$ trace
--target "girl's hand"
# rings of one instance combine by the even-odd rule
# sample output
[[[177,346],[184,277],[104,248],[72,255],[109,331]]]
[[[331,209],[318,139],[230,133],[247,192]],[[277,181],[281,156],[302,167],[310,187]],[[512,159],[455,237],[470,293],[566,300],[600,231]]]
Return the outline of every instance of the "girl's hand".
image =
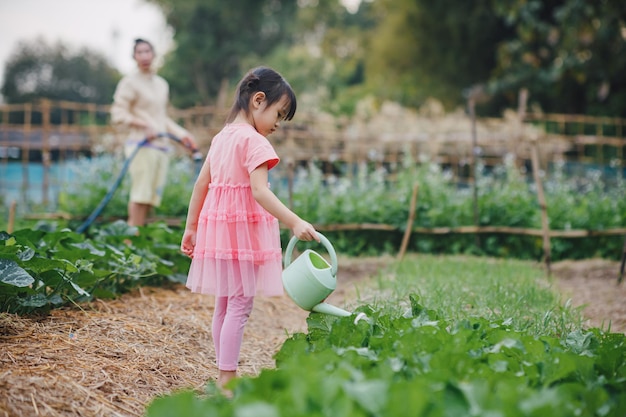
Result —
[[[196,241],[196,231],[191,231],[185,230],[182,240],[181,245],[181,252],[187,256],[193,259],[193,252],[195,247]]]
[[[320,238],[319,238],[315,229],[311,224],[303,220],[299,220],[296,224],[292,229],[293,234],[300,240],[307,241],[315,240],[320,243]]]

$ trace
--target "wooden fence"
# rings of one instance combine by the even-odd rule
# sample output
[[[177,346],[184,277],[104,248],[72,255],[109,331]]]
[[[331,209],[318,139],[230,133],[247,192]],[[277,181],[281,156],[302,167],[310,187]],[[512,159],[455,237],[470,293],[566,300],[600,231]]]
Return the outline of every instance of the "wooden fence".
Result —
[[[403,159],[408,157],[417,162],[425,160],[436,162],[454,173],[457,179],[472,185],[477,161],[487,167],[500,165],[507,155],[513,156],[517,164],[537,173],[548,170],[550,164],[558,161],[580,165],[591,164],[608,167],[623,177],[626,166],[624,155],[626,148],[626,119],[578,115],[526,114],[524,106],[497,119],[477,118],[472,111],[468,116],[464,111],[446,115],[440,111],[414,112],[389,103],[374,111],[366,112],[348,121],[315,112],[300,111],[294,121],[285,124],[271,138],[280,156],[290,167],[315,161],[327,175],[337,175],[337,167],[364,164],[385,168],[392,173],[400,167]],[[80,154],[89,155],[96,151],[113,151],[124,138],[109,124],[109,106],[90,104],[41,100],[34,103],[0,105],[0,172],[5,172],[9,163],[20,162],[23,168],[19,186],[23,191],[31,187],[27,166],[34,162],[42,165],[41,193],[45,204],[50,196],[50,168],[53,163],[74,158]],[[212,136],[221,128],[226,111],[209,106],[184,109],[171,109],[171,116],[194,134],[202,151],[207,151]],[[549,237],[586,236],[604,234],[625,234],[624,229],[603,231],[573,231],[527,230],[469,226],[455,229],[413,229],[417,233],[490,233],[537,234],[542,236],[549,261]],[[325,225],[321,229],[337,230],[393,227],[385,225]],[[4,175],[0,179],[0,193],[12,181]]]
[[[478,158],[487,167],[501,164],[505,155],[513,155],[519,165],[530,165],[531,147],[527,138],[533,128],[538,139],[540,169],[546,170],[550,162],[559,161],[608,165],[619,171],[626,167],[624,156],[626,148],[626,119],[570,115],[510,113],[499,119],[480,118],[473,119],[463,113],[422,116],[414,112],[383,107],[378,114],[350,120],[335,119],[322,114],[302,111],[293,122],[285,123],[271,139],[283,159],[296,163],[314,160],[331,170],[333,165],[366,163],[388,167],[391,171],[407,156],[418,162],[426,158],[452,170],[459,179],[472,179],[472,163]],[[73,159],[78,154],[90,154],[96,150],[111,151],[123,141],[123,136],[109,124],[109,105],[41,100],[34,103],[0,105],[0,164],[19,161],[26,164],[30,161],[42,163],[44,176],[52,161]],[[173,117],[193,133],[203,150],[208,149],[211,137],[221,128],[225,111],[207,106],[184,109],[170,109]]]

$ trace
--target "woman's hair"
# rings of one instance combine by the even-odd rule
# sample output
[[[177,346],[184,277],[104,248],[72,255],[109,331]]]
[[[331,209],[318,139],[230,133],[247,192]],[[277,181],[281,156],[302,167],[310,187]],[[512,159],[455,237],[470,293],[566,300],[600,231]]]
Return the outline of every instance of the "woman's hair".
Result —
[[[227,123],[232,122],[242,109],[247,115],[249,111],[250,98],[257,92],[262,92],[266,95],[267,107],[279,101],[285,94],[289,102],[289,109],[283,120],[291,120],[295,114],[297,105],[295,93],[289,84],[279,73],[272,69],[267,67],[258,67],[249,71],[238,84],[235,100],[227,118]]]
[[[133,50],[133,57],[135,53],[137,46],[139,46],[141,44],[145,44],[149,46],[153,53],[154,53],[154,48],[152,44],[148,41],[144,39],[140,38],[136,38],[134,41]]]

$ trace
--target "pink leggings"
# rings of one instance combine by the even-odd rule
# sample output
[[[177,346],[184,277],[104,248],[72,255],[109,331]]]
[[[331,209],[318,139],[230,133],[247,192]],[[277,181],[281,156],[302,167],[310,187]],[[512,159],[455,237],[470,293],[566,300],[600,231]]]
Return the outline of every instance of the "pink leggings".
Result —
[[[216,297],[214,314],[212,324],[212,332],[216,356],[216,362],[219,370],[226,371],[237,371],[238,363],[243,337],[244,329],[253,307],[254,297],[234,296],[230,297]]]

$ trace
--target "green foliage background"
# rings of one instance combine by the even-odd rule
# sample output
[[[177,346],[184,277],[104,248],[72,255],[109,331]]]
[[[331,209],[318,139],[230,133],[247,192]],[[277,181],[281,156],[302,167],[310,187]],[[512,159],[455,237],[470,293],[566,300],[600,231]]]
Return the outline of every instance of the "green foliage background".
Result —
[[[33,40],[25,40],[20,43],[5,65],[5,74],[0,91],[5,101],[9,103],[27,103],[42,98],[88,103],[109,104],[112,99],[115,87],[121,76],[118,70],[114,69],[104,55],[87,47],[77,50],[73,49],[62,43],[50,44],[40,37]]]
[[[419,185],[414,227],[454,227],[474,225],[474,201],[472,188],[454,183],[451,175],[435,163],[405,160],[392,176],[387,170],[362,166],[353,174],[339,176],[326,178],[314,162],[296,172],[292,209],[300,216],[317,225],[374,223],[396,226],[396,231],[361,230],[325,232],[339,251],[347,255],[374,255],[397,252],[406,226],[413,184]],[[565,165],[553,166],[544,183],[551,230],[602,230],[622,227],[626,222],[626,181],[616,171],[611,175],[592,170],[585,175],[570,178],[565,172]],[[491,172],[479,168],[478,197],[479,225],[541,229],[540,211],[533,182],[521,173],[511,159]],[[500,234],[481,234],[478,247],[475,236],[470,234],[432,235],[413,233],[408,250],[423,253],[470,254],[540,260],[543,256],[541,237]],[[68,184],[59,201],[59,210],[86,217],[105,195],[111,181],[111,167],[122,162],[105,158],[101,160],[86,161],[77,167],[81,174],[76,183]],[[618,235],[580,238],[552,238],[552,260],[598,257],[620,259],[624,238]],[[158,209],[157,215],[184,219],[196,169],[188,159],[172,159],[170,182],[166,186],[163,206]],[[105,218],[125,218],[128,185],[125,181],[104,211]],[[289,202],[286,174],[280,166],[271,176],[272,188],[283,202]],[[288,240],[288,230],[283,230],[283,240]],[[77,228],[79,221],[69,223],[71,228]]]
[[[431,96],[444,103],[448,111],[464,104],[470,91],[483,91],[479,114],[499,115],[505,108],[516,107],[519,89],[526,88],[530,91],[530,104],[547,112],[626,116],[626,83],[622,75],[626,69],[626,7],[622,2],[610,0],[482,0],[469,2],[454,0],[362,0],[356,10],[349,11],[339,0],[237,0],[226,2],[215,0],[147,0],[160,7],[174,34],[174,47],[167,55],[161,72],[170,83],[173,102],[176,106],[210,105],[227,106],[235,82],[252,66],[271,65],[293,82],[298,95],[313,97],[309,105],[340,113],[353,113],[356,102],[369,95],[416,108]],[[62,45],[51,48],[39,39],[20,45],[6,66],[2,92],[7,102],[22,102],[41,97],[78,101],[109,102],[111,95],[111,80],[119,76],[102,57],[86,48],[75,55]]]
[[[228,4],[201,0],[170,1],[151,0],[162,7],[169,23],[175,30],[176,50],[168,57],[164,71],[172,81],[174,101],[180,105],[213,103],[223,97],[229,79],[233,83],[251,66],[269,63],[294,82],[298,93],[316,96],[318,106],[337,112],[351,113],[356,101],[371,93],[381,100],[393,100],[405,105],[417,107],[430,97],[435,97],[451,109],[464,104],[468,90],[478,85],[490,99],[479,107],[483,114],[499,114],[504,108],[516,106],[519,88],[529,88],[532,104],[550,112],[626,116],[626,86],[621,75],[626,69],[626,7],[619,2],[604,0],[589,2],[582,0],[485,0],[470,2],[451,0],[384,0],[362,1],[354,13],[348,11],[338,0],[290,1],[269,0],[247,3],[243,1]]]

